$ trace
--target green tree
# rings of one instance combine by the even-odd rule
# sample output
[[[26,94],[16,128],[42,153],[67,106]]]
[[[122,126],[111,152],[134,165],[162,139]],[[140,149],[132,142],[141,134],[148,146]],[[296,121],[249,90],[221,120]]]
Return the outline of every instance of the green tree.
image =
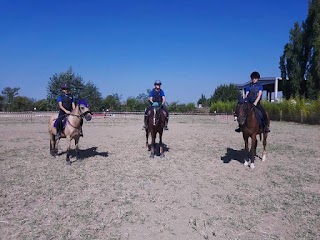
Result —
[[[283,81],[283,94],[286,99],[293,97],[304,97],[314,99],[319,98],[320,93],[320,13],[320,0],[310,0],[309,5],[307,19],[300,25],[296,22],[290,32],[289,43],[286,44],[284,48],[283,54],[280,58],[279,68],[280,68],[282,79],[288,79],[287,81]]]
[[[34,107],[35,100],[29,98],[24,96],[18,96],[16,97],[15,97],[12,103],[11,107],[11,111],[31,111],[35,108]]]
[[[47,100],[49,104],[50,108],[50,110],[55,110],[58,108],[57,103],[57,97],[61,94],[61,90],[60,87],[62,83],[66,83],[70,86],[70,90],[75,99],[76,100],[80,98],[81,94],[85,87],[84,81],[83,81],[82,77],[78,76],[76,76],[74,72],[73,74],[72,68],[70,68],[65,72],[63,72],[58,74],[56,73],[50,78],[47,89]]]
[[[5,98],[3,95],[0,95],[0,111],[3,111],[4,110]]]
[[[19,93],[18,93],[20,89],[19,87],[15,87],[13,88],[9,87],[5,87],[2,92],[4,99],[4,109],[7,111],[13,111],[12,109],[12,105],[15,98]]]
[[[283,81],[283,94],[285,98],[289,98],[292,96],[300,96],[306,94],[305,89],[303,86],[304,77],[306,72],[306,62],[305,57],[303,53],[304,52],[303,37],[303,31],[301,27],[298,22],[296,22],[293,29],[290,30],[290,39],[289,43],[285,45],[283,54],[280,58],[280,65],[281,75],[282,79],[288,79],[288,81]]]
[[[210,104],[214,102],[220,101],[224,102],[233,101],[237,100],[240,93],[236,86],[234,84],[230,84],[228,85],[221,85],[216,88],[213,94],[209,100],[209,102]]]
[[[39,100],[34,103],[34,107],[35,107],[37,111],[50,111],[50,106],[47,100],[46,99],[43,99]]]
[[[201,96],[199,100],[197,102],[198,106],[200,104],[203,106],[201,107],[206,107],[207,105],[207,100],[204,94],[201,94]]]
[[[308,15],[306,21],[305,27],[305,31],[306,39],[305,44],[309,51],[307,52],[309,57],[309,72],[305,75],[307,75],[307,90],[308,92],[307,97],[311,99],[319,99],[320,95],[320,0],[311,0],[309,3]]]
[[[79,93],[79,99],[83,99],[83,98],[87,100],[90,106],[90,110],[93,111],[101,111],[103,106],[101,94],[98,89],[92,82],[89,82],[85,84],[82,91],[80,92]]]
[[[133,97],[128,97],[126,101],[125,110],[126,111],[138,111],[139,109],[139,107],[140,103],[138,99]]]
[[[105,110],[108,109],[111,111],[121,111],[121,96],[117,94],[111,94],[113,95],[108,95],[104,100],[103,98],[102,105]]]

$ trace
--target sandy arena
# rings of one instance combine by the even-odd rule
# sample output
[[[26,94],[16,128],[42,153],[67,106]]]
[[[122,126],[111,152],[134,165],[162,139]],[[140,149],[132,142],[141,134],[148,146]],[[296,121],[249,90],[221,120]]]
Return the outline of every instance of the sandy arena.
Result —
[[[319,145],[320,127],[284,122],[271,122],[271,132],[268,138],[267,159],[264,163],[257,157],[254,171],[243,165],[245,154],[243,150],[244,144],[241,134],[234,132],[236,125],[232,116],[190,116],[172,115],[170,119],[169,130],[164,132],[163,140],[166,145],[165,159],[161,159],[157,156],[151,160],[145,145],[145,132],[141,130],[143,124],[142,115],[116,115],[105,117],[94,117],[91,122],[84,122],[84,138],[80,138],[80,145],[82,162],[75,162],[69,167],[65,162],[66,139],[62,139],[59,144],[60,156],[54,158],[49,155],[49,137],[47,127],[48,117],[19,118],[15,117],[0,117],[0,184],[0,239],[6,240],[17,239],[66,239],[159,240],[168,239],[172,240],[231,239],[320,239],[320,150]],[[261,142],[258,142],[258,153],[261,157]],[[75,161],[75,155],[73,150],[71,161]]]

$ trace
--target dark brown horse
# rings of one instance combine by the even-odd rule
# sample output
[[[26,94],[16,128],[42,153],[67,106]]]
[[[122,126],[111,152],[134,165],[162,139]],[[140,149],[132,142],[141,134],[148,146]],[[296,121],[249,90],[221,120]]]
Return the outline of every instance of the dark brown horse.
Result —
[[[67,139],[68,145],[66,157],[66,161],[68,165],[71,165],[70,157],[69,153],[71,146],[71,142],[73,138],[75,142],[76,155],[77,161],[79,158],[78,150],[79,151],[78,145],[80,136],[81,126],[81,122],[84,117],[88,121],[90,121],[92,117],[89,107],[86,100],[80,100],[79,103],[66,118],[66,122],[65,127],[62,133],[61,132],[61,137]],[[52,156],[56,156],[58,152],[57,146],[60,139],[56,140],[55,135],[57,134],[57,130],[54,124],[58,117],[58,113],[50,117],[48,124],[48,128],[50,137],[50,153]]]
[[[151,135],[151,149],[150,158],[154,158],[155,152],[155,142],[157,133],[159,133],[159,140],[160,154],[160,158],[162,158],[165,156],[164,153],[164,149],[162,141],[162,137],[163,131],[165,124],[165,114],[161,107],[152,107],[148,113],[146,133],[146,147],[148,147],[148,140],[149,132]]]
[[[243,134],[243,138],[245,143],[245,149],[248,153],[249,163],[248,159],[245,159],[244,165],[247,166],[249,165],[252,169],[255,167],[254,162],[256,154],[257,142],[257,135],[259,135],[261,140],[261,133],[263,136],[263,144],[262,161],[266,161],[266,149],[267,139],[268,133],[264,131],[264,127],[259,125],[259,122],[256,113],[256,109],[254,105],[244,100],[238,102],[236,109],[236,114],[238,123]],[[251,147],[249,153],[249,146],[248,140],[250,136],[251,140]],[[268,117],[268,127],[270,123],[269,116]]]

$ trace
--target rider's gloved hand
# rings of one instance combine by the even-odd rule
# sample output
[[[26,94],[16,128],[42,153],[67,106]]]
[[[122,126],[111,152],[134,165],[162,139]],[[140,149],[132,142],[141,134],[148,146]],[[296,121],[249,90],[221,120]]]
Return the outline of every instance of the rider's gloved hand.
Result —
[[[158,107],[159,106],[158,102],[153,102],[152,105],[154,107]]]

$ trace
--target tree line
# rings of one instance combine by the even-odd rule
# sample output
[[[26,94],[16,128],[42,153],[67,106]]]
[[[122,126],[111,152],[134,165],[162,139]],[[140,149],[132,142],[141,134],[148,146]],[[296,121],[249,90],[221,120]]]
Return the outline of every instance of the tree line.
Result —
[[[147,88],[146,93],[142,93],[135,97],[129,97],[125,100],[122,100],[122,96],[116,93],[108,95],[104,98],[93,82],[85,82],[81,76],[77,75],[70,68],[65,72],[57,73],[52,76],[48,82],[47,89],[47,98],[45,99],[37,100],[19,95],[20,87],[7,87],[2,90],[0,97],[0,111],[35,111],[33,110],[42,111],[58,111],[57,97],[62,93],[60,87],[62,83],[66,83],[70,86],[70,90],[76,102],[80,99],[87,99],[90,105],[91,110],[95,112],[112,111],[144,111],[149,104],[149,94],[151,90]],[[170,102],[167,107],[169,111],[184,112],[193,112],[196,108],[193,102],[187,104],[176,102]]]

